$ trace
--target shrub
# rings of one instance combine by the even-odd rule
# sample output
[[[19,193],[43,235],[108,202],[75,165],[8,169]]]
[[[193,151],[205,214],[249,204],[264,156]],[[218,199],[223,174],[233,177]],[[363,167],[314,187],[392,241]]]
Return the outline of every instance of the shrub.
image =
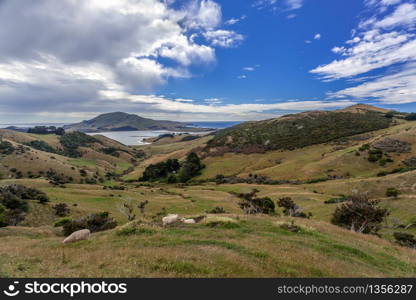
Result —
[[[62,135],[65,133],[64,129],[60,127],[58,128],[54,126],[36,126],[32,128],[30,128],[28,129],[28,133],[39,134],[51,134]]]
[[[186,159],[181,168],[178,175],[178,180],[183,183],[187,182],[192,178],[200,174],[200,172],[205,166],[202,164],[200,159],[196,153],[192,152],[188,154]]]
[[[73,219],[69,217],[65,217],[60,219],[54,223],[54,227],[59,227],[64,226],[64,225],[73,221]]]
[[[55,153],[57,152],[55,149],[45,142],[40,140],[35,140],[25,144],[35,149],[42,151],[51,153]]]
[[[163,179],[170,175],[175,173],[179,170],[181,166],[178,160],[176,159],[168,159],[167,161],[149,165],[145,170],[142,176],[139,180],[140,181],[154,181]]]
[[[255,189],[253,189],[251,193],[243,194],[238,194],[237,196],[243,200],[238,203],[238,204],[243,211],[247,214],[256,214],[260,213],[267,214],[274,214],[275,212],[275,205],[273,201],[268,197],[261,198],[257,198],[256,195],[259,191]]]
[[[66,203],[58,203],[52,207],[55,211],[55,215],[62,217],[69,215],[70,211]]]
[[[124,225],[117,229],[116,234],[120,236],[139,235],[151,235],[157,232],[156,231],[156,230],[152,228],[149,228],[149,226],[139,221],[134,221]]]
[[[414,236],[414,235],[406,233],[400,232],[394,232],[393,235],[396,241],[396,243],[402,246],[413,248],[416,248],[416,240]]]
[[[350,197],[348,196],[341,196],[343,197],[336,198],[332,198],[323,202],[326,204],[331,204],[340,203],[348,201]]]
[[[71,234],[76,231],[84,229],[88,229],[92,232],[96,232],[103,231],[115,228],[117,225],[117,221],[110,217],[108,212],[102,212],[100,213],[96,213],[68,222],[63,225],[63,233],[67,236]]]
[[[2,205],[0,203],[0,227],[4,227],[8,225],[6,222],[6,208]]]
[[[8,155],[13,153],[16,150],[10,142],[6,141],[3,141],[0,137],[0,154]]]
[[[116,148],[112,147],[107,147],[109,148],[101,148],[103,149],[99,150],[105,154],[117,157],[121,156],[120,155],[118,151],[120,151]]]
[[[380,160],[382,158],[383,154],[382,150],[376,149],[372,150],[371,150],[367,153],[369,153],[368,161],[372,162],[376,162]]]
[[[409,113],[405,118],[406,120],[411,121],[415,121],[416,119],[416,113]]]
[[[395,188],[387,188],[386,192],[386,196],[388,197],[392,197],[397,198],[400,193],[400,191]]]
[[[60,138],[60,142],[61,144],[64,148],[63,154],[67,156],[75,158],[80,157],[82,156],[80,152],[78,150],[79,147],[84,147],[89,145],[93,143],[100,143],[100,141],[93,137],[81,132],[70,132],[72,133],[67,133],[63,134]]]
[[[283,197],[285,198],[280,198],[278,202],[278,206],[283,208],[283,211],[284,215],[294,217],[308,218],[312,215],[310,214],[308,215],[303,212],[301,207],[300,207],[289,197]]]
[[[215,207],[215,208],[209,211],[207,211],[207,213],[214,214],[222,214],[226,213],[225,209],[222,207]]]
[[[370,200],[366,194],[357,194],[350,197],[348,201],[338,206],[334,212],[331,221],[332,224],[358,232],[368,234],[377,234],[383,221],[389,214],[387,209],[378,207],[379,200]]]
[[[21,209],[16,209],[10,210],[10,209],[5,211],[5,223],[6,223],[11,226],[16,226],[25,219],[26,215],[25,211],[24,211]]]

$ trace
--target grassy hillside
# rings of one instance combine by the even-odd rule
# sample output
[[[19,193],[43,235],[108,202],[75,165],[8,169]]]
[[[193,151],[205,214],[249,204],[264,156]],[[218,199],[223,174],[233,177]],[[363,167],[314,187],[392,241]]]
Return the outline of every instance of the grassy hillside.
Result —
[[[238,198],[228,192],[250,190],[253,186],[245,185],[209,185],[180,188],[173,186],[144,187],[128,186],[127,190],[119,191],[104,190],[94,185],[68,185],[67,189],[52,187],[40,180],[20,180],[19,183],[40,188],[50,196],[52,203],[33,209],[29,219],[38,227],[9,227],[0,229],[0,236],[3,242],[0,247],[0,277],[52,277],[56,276],[75,277],[121,277],[125,276],[140,277],[372,277],[398,276],[411,277],[416,276],[416,261],[413,250],[397,246],[385,239],[351,232],[327,223],[323,207],[329,211],[334,209],[334,205],[321,204],[330,194],[316,194],[310,189],[321,189],[320,184],[309,186],[255,186],[261,190],[261,194],[268,195],[275,199],[282,195],[291,196],[308,210],[313,210],[314,216],[311,220],[278,216],[246,216],[238,207]],[[71,215],[78,216],[107,209],[119,222],[120,226],[113,230],[93,234],[90,240],[63,246],[60,230],[49,225],[56,219],[49,208],[52,204],[63,201],[70,205]],[[166,213],[176,213],[189,217],[200,215],[216,206],[223,206],[228,213],[221,215],[207,215],[208,219],[217,217],[234,222],[212,227],[205,222],[195,225],[177,225],[163,229],[158,218],[154,224],[152,217],[166,207]],[[147,198],[150,202],[143,217],[138,211],[139,220],[145,221],[134,234],[122,229],[133,225],[121,225],[128,221],[117,211],[117,203],[129,196],[138,201]],[[281,226],[293,222],[300,227],[300,232],[291,232]],[[42,215],[43,224],[33,218],[33,214]],[[398,208],[394,214],[403,213],[405,209]],[[334,188],[333,194],[337,194],[340,189]]]
[[[246,177],[250,174],[256,174],[266,176],[272,179],[281,180],[306,180],[320,178],[325,178],[329,176],[346,177],[368,177],[375,176],[381,172],[389,172],[395,169],[405,167],[404,161],[415,156],[414,151],[416,147],[416,124],[412,122],[406,122],[395,126],[372,132],[341,139],[327,143],[309,146],[292,150],[277,150],[264,153],[241,154],[237,153],[226,153],[221,156],[208,156],[203,160],[206,167],[199,179],[213,178],[218,174]],[[387,139],[399,140],[409,144],[412,150],[404,153],[398,152],[385,153],[389,155],[392,161],[382,165],[378,162],[369,162],[369,152],[359,150],[364,144],[375,145],[379,142]]]
[[[4,141],[11,143],[13,146],[13,151],[0,155],[0,175],[4,178],[26,178],[51,177],[48,173],[52,173],[69,181],[78,182],[82,180],[93,180],[104,179],[109,172],[113,174],[120,174],[137,164],[136,161],[141,159],[143,154],[141,151],[131,148],[103,136],[92,137],[85,135],[80,139],[76,133],[70,133],[63,136],[51,135],[31,134],[18,132],[7,130],[0,130],[0,137]]]
[[[177,130],[186,129],[186,123],[159,120],[155,120],[144,118],[134,114],[129,114],[121,112],[115,112],[113,113],[102,114],[90,120],[86,120],[78,123],[65,126],[65,130],[71,130],[87,132],[104,131],[115,131],[138,130]]]
[[[354,106],[341,111],[330,113],[330,120],[334,120],[334,113],[342,119],[333,133],[348,132],[347,136],[292,149],[268,149],[264,152],[248,151],[241,153],[221,151],[221,147],[210,148],[215,137],[209,136],[183,141],[181,136],[156,138],[151,145],[128,147],[103,136],[68,135],[64,139],[55,135],[37,135],[1,130],[0,159],[0,186],[14,183],[38,189],[49,197],[50,203],[41,204],[31,200],[25,218],[19,225],[0,228],[0,277],[123,277],[387,277],[416,277],[415,250],[399,246],[395,243],[394,232],[416,235],[416,123],[385,117],[386,111],[370,109],[366,106]],[[383,221],[377,236],[356,233],[331,224],[331,219],[338,205],[334,200],[345,199],[357,192],[366,193],[371,200],[380,200],[379,207],[388,209],[389,214]],[[90,240],[67,245],[61,243],[64,237],[61,228],[52,226],[59,219],[53,206],[64,202],[69,208],[69,217],[76,219],[94,213],[108,212],[119,223],[115,229],[93,234]],[[171,184],[137,181],[147,166],[170,159],[183,160],[191,150],[202,157],[205,167],[200,175],[186,184]],[[238,195],[250,193],[254,188],[261,199],[268,198],[276,207],[276,215],[248,215],[241,209]],[[310,219],[286,217],[282,208],[278,207],[279,199],[290,197]],[[176,224],[168,227],[162,227],[161,218],[170,213],[189,218],[205,217],[200,223],[193,225]],[[285,117],[283,122],[312,122],[312,126],[301,129],[315,131],[316,118],[327,117],[328,113],[317,112]],[[345,113],[354,119],[355,124],[368,124],[373,130],[352,135],[353,124],[346,125]],[[73,181],[61,185],[51,184],[50,169],[58,175],[73,177]],[[127,200],[132,203],[136,221],[129,223],[121,208]],[[237,181],[214,182],[214,178],[220,174]],[[388,188],[399,192],[395,197],[386,195]],[[148,200],[144,213],[140,211],[138,205]],[[214,215],[211,210],[218,209],[225,212]],[[207,154],[204,148],[218,153]],[[260,123],[247,123],[248,128]]]
[[[317,111],[309,112],[293,115],[287,115],[280,118],[254,122],[246,122],[218,132],[212,140],[208,142],[207,149],[208,155],[227,152],[256,153],[261,153],[272,150],[291,150],[315,144],[321,144],[341,138],[385,128],[390,126],[392,119],[385,116],[386,114],[370,109],[359,113],[348,111]]]

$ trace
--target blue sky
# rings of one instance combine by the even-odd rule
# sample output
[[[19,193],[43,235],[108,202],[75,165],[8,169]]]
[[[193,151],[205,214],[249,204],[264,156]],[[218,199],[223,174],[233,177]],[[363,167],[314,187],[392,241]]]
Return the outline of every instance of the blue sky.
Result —
[[[253,120],[269,118],[288,113],[316,109],[335,109],[358,103],[365,103],[403,111],[416,111],[416,3],[412,0],[363,0],[345,1],[323,0],[243,0],[239,1],[213,0],[63,0],[58,2],[51,0],[41,0],[29,3],[23,0],[4,0],[0,5],[0,37],[8,43],[0,45],[0,118],[5,122],[71,122],[89,118],[103,112],[124,111],[158,119],[168,119],[189,121],[226,120]]]

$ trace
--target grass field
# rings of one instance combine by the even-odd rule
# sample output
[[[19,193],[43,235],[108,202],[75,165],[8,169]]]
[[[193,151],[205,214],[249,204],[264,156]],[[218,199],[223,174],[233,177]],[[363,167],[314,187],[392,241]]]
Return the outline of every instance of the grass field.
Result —
[[[97,185],[69,185],[65,188],[52,187],[44,180],[2,180],[2,184],[16,182],[41,189],[49,195],[52,202],[46,205],[34,204],[26,224],[37,227],[11,227],[0,229],[1,244],[0,249],[0,276],[45,277],[63,276],[70,277],[125,277],[343,277],[374,277],[397,276],[414,277],[416,273],[416,260],[413,250],[397,246],[388,241],[391,229],[383,229],[381,238],[351,232],[327,223],[336,205],[325,205],[324,201],[364,182],[360,181],[354,182],[335,180],[328,184],[322,183],[296,186],[290,185],[275,186],[239,184],[235,185],[202,185],[179,188],[173,185],[145,186],[127,185],[127,190],[109,190]],[[59,218],[53,215],[52,205],[61,202],[68,203],[73,217],[82,216],[93,212],[108,211],[119,221],[119,227],[110,231],[93,234],[90,240],[64,246],[60,243],[63,239],[59,230],[50,225]],[[311,220],[295,218],[294,223],[302,228],[298,234],[279,227],[283,223],[291,223],[293,219],[281,216],[245,216],[238,206],[239,199],[229,192],[247,192],[257,187],[260,196],[270,196],[274,201],[283,196],[290,196],[307,211],[314,213]],[[178,225],[166,228],[160,227],[160,219],[154,224],[151,217],[165,208],[166,213],[176,213],[186,217],[204,215],[216,206],[224,207],[227,212],[224,216],[231,218],[236,222],[231,225],[226,224],[211,228],[203,223],[195,225]],[[136,210],[137,218],[146,222],[136,233],[129,235],[117,234],[128,220],[116,208],[122,201],[129,198],[139,201],[150,200],[144,216]],[[409,189],[409,194],[405,193],[396,200],[384,199],[382,205],[392,208],[392,215],[404,220],[412,216],[414,197]],[[385,181],[404,180],[398,175],[391,175]],[[408,173],[406,180],[411,181],[416,174]]]

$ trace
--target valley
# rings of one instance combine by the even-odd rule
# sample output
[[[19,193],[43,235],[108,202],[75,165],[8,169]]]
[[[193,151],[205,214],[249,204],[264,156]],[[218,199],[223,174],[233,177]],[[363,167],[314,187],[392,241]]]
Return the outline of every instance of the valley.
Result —
[[[406,114],[394,113],[369,106],[359,105],[337,112],[312,112],[264,121],[244,123],[212,134],[190,138],[183,138],[190,135],[153,139],[149,145],[127,146],[100,135],[87,135],[72,130],[62,135],[25,133],[0,129],[0,185],[4,187],[15,184],[42,191],[50,200],[44,204],[28,199],[28,208],[21,222],[0,228],[0,277],[387,277],[414,277],[416,273],[415,249],[397,244],[396,232],[416,236],[416,123],[406,119]],[[388,211],[374,234],[356,232],[332,222],[334,211],[356,194],[366,194],[369,199],[378,201],[377,206]],[[62,219],[75,220],[105,212],[118,223],[116,227],[93,232],[89,240],[63,245]],[[260,202],[270,199],[274,207],[274,213],[246,213],[241,203],[253,192]],[[162,226],[162,217],[169,214],[200,220],[197,224],[176,223]],[[290,198],[307,217],[298,217],[285,213],[285,207],[279,206],[283,198]],[[65,203],[68,210],[63,217],[58,215],[54,206]],[[164,170],[167,160],[179,162],[174,171]],[[197,154],[198,162],[191,165],[189,153]],[[153,168],[152,178],[140,179]],[[132,211],[125,211],[131,205]]]

